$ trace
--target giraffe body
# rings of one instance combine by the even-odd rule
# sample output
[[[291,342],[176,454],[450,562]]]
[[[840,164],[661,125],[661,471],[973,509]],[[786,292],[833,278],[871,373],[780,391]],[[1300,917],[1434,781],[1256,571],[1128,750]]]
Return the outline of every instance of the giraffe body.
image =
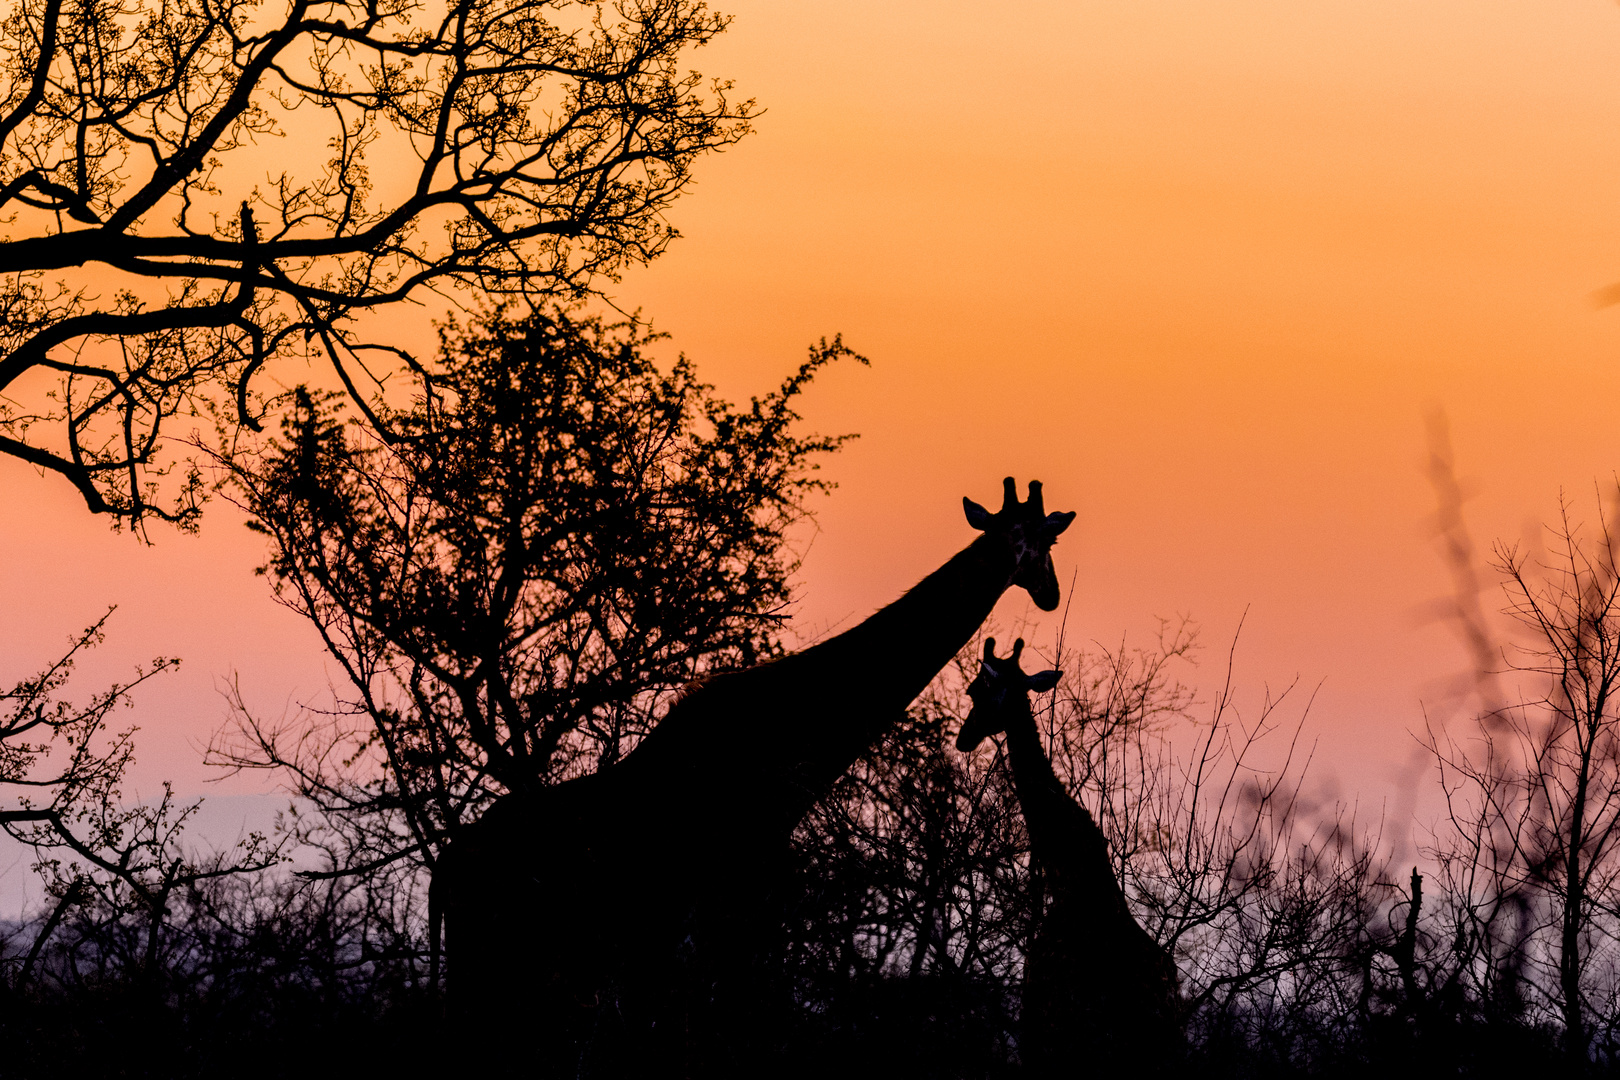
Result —
[[[981,672],[969,690],[974,704],[958,738],[958,749],[970,750],[988,735],[1005,731],[1006,750],[1030,842],[1031,859],[1041,876],[1045,899],[1026,958],[1018,1053],[1027,1074],[1036,1078],[1174,1075],[1183,1047],[1177,973],[1173,960],[1133,918],[1113,869],[1105,836],[1090,815],[1057,778],[1041,742],[1028,697],[1030,690],[1050,690],[1059,679],[1056,670],[1026,677],[1017,662],[1024,642],[1018,641],[1010,658],[996,658],[993,639],[987,640]]]
[[[758,667],[709,679],[691,687],[656,728],[622,761],[591,776],[504,798],[458,840],[448,858],[444,896],[453,1008],[470,1021],[510,1026],[543,1043],[543,1072],[595,1075],[721,1074],[739,1068],[738,1048],[768,1040],[771,972],[769,941],[777,924],[774,892],[790,834],[804,814],[889,727],[972,635],[1010,584],[1022,584],[1047,611],[1059,600],[1048,551],[1074,514],[1044,514],[1038,483],[1022,504],[1008,479],[1003,510],[995,515],[964,499],[969,519],[983,534],[899,599],[840,636]]]

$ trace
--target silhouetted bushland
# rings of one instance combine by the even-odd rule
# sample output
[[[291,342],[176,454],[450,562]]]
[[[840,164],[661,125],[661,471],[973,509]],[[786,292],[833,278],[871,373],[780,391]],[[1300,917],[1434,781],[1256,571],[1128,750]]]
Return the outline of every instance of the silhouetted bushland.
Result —
[[[795,835],[786,955],[798,1016],[796,1059],[808,1074],[847,1061],[870,1061],[877,1071],[907,1070],[915,1076],[989,1076],[1009,1074],[1021,955],[1029,918],[1022,824],[1006,773],[948,750],[953,716],[946,693],[934,693],[911,713],[910,723],[890,733],[805,820]]]
[[[177,666],[162,656],[135,670],[132,679],[86,695],[70,684],[77,663],[102,641],[111,611],[71,640],[64,654],[0,692],[0,826],[29,852],[45,898],[32,919],[10,922],[0,937],[0,1042],[6,1047],[3,1071],[8,1076],[58,1076],[106,1069],[109,1062],[128,1075],[168,1075],[165,1052],[174,1030],[204,1019],[185,992],[197,967],[226,960],[214,942],[198,943],[189,908],[197,898],[264,886],[263,872],[280,863],[285,840],[254,833],[224,852],[198,852],[185,842],[184,829],[200,803],[179,804],[166,784],[156,801],[128,803],[122,784],[134,759],[135,727],[113,728],[111,717],[145,681]],[[247,909],[231,903],[232,918],[237,921]]]
[[[177,660],[160,657],[135,670],[132,678],[88,695],[77,694],[69,685],[77,661],[102,642],[111,611],[71,639],[68,650],[37,672],[0,692],[0,827],[30,852],[50,906],[11,975],[13,984],[27,983],[56,928],[96,910],[114,924],[142,923],[146,928],[140,962],[157,967],[170,898],[176,893],[208,879],[264,869],[280,862],[279,846],[261,834],[250,835],[229,852],[198,858],[181,845],[181,833],[198,804],[179,805],[166,784],[158,800],[129,804],[123,794],[124,775],[134,759],[134,726],[115,730],[108,725],[114,710],[131,705],[131,695],[142,683],[177,666]]]
[[[1393,880],[1365,829],[1304,799],[1295,723],[1279,723],[1285,695],[1245,717],[1229,691],[1200,708],[1172,675],[1192,643],[1182,628],[1154,648],[1068,654],[1063,685],[1040,715],[1049,753],[1073,791],[1106,829],[1136,919],[1174,950],[1181,972],[1195,1070],[1202,1076],[1492,1075],[1567,1066],[1555,1014],[1539,1016],[1500,988],[1488,993],[1457,973],[1483,963],[1481,939],[1453,935],[1458,900],[1439,877]],[[948,748],[964,709],[965,671],[944,675],[898,727],[819,804],[797,831],[782,909],[786,933],[780,966],[793,1012],[780,1027],[781,1075],[1017,1076],[1017,1024],[1023,957],[1045,902],[1002,750],[993,744],[970,756]],[[285,872],[200,878],[173,892],[154,948],[149,917],[96,899],[74,906],[54,929],[25,982],[14,975],[42,917],[8,939],[3,1024],[15,1075],[60,1075],[62,1062],[92,1061],[139,1040],[153,1055],[131,1060],[126,1075],[338,1075],[360,1068],[419,1075],[446,1044],[429,944],[422,877],[373,874],[298,876]],[[1497,950],[1512,936],[1493,928],[1486,943]]]
[[[6,1076],[279,1077],[373,1074],[429,1076],[451,1061],[440,1041],[438,993],[430,986],[422,941],[401,939],[401,929],[421,922],[354,880],[307,880],[284,874],[258,874],[200,879],[172,894],[157,938],[153,921],[99,900],[79,905],[57,926],[26,980],[8,980],[0,1009],[0,1037],[6,1042]],[[25,925],[6,955],[15,973],[15,952],[38,928]]]

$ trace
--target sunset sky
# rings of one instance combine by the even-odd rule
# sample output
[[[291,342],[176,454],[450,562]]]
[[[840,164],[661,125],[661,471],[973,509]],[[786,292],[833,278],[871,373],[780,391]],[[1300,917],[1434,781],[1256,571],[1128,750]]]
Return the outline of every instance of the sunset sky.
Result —
[[[1410,730],[1450,708],[1447,685],[1467,664],[1450,631],[1422,614],[1450,586],[1432,537],[1424,416],[1447,416],[1477,540],[1533,538],[1564,490],[1587,518],[1620,464],[1620,308],[1599,309],[1592,296],[1620,280],[1620,6],[1603,0],[1331,0],[1305,5],[1277,0],[821,4],[730,0],[731,31],[691,60],[703,73],[730,78],[766,110],[753,137],[698,166],[698,184],[671,213],[684,235],[661,260],[610,290],[624,308],[641,308],[721,391],[738,398],[772,389],[814,339],[837,332],[874,363],[834,370],[809,393],[806,418],[818,430],[861,434],[827,467],[840,489],[823,502],[802,575],[796,628],[807,639],[850,624],[887,602],[970,540],[959,498],[995,501],[1003,474],[1045,481],[1048,506],[1080,514],[1054,554],[1062,582],[1075,575],[1072,639],[1148,643],[1156,617],[1190,613],[1205,627],[1200,683],[1214,680],[1245,610],[1236,677],[1247,704],[1295,679],[1317,694],[1309,730],[1321,740],[1315,769],[1367,803],[1393,799],[1413,757]],[[170,776],[183,792],[207,792],[197,750],[225,712],[216,687],[234,671],[263,712],[322,695],[327,671],[313,638],[252,573],[263,548],[223,506],[194,538],[159,532],[147,549],[88,515],[67,485],[0,462],[3,677],[16,678],[52,657],[67,634],[117,602],[109,643],[85,670],[86,689],[157,653],[183,656],[183,670],[139,697],[142,795]],[[258,777],[211,789],[230,795],[264,789]],[[1002,611],[1009,622],[1030,611],[1019,593]]]

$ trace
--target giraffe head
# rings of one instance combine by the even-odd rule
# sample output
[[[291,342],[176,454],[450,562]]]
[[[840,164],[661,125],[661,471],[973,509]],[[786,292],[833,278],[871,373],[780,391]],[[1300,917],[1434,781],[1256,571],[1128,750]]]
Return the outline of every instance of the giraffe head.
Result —
[[[1076,516],[1073,511],[1045,514],[1040,481],[1030,481],[1028,501],[1019,502],[1014,479],[1009,477],[1004,480],[1004,498],[1001,510],[994,514],[965,496],[963,502],[968,523],[974,528],[990,535],[1004,536],[1011,547],[1017,564],[1010,582],[1024,588],[1038,608],[1047,611],[1055,610],[1059,604],[1060,592],[1049,551],[1059,535],[1068,528]]]
[[[996,658],[994,638],[986,638],[980,672],[967,689],[972,707],[958,734],[956,745],[959,751],[970,752],[985,739],[1006,730],[1015,709],[1028,715],[1028,692],[1047,692],[1057,685],[1061,673],[1054,669],[1027,676],[1021,669],[1019,659],[1025,643],[1021,638],[1016,640],[1009,658]]]

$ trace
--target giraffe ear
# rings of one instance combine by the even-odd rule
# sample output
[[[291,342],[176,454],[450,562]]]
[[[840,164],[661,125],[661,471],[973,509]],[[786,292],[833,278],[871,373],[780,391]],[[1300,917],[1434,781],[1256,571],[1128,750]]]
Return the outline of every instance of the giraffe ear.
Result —
[[[980,531],[985,531],[990,523],[993,515],[987,509],[968,498],[964,496],[963,503],[967,520],[971,527]]]
[[[1047,670],[1028,676],[1028,686],[1030,690],[1039,693],[1049,691],[1056,686],[1062,673],[1058,670]]]
[[[1054,539],[1068,528],[1076,517],[1076,511],[1068,512],[1054,512],[1046,517],[1042,530],[1043,537]]]

